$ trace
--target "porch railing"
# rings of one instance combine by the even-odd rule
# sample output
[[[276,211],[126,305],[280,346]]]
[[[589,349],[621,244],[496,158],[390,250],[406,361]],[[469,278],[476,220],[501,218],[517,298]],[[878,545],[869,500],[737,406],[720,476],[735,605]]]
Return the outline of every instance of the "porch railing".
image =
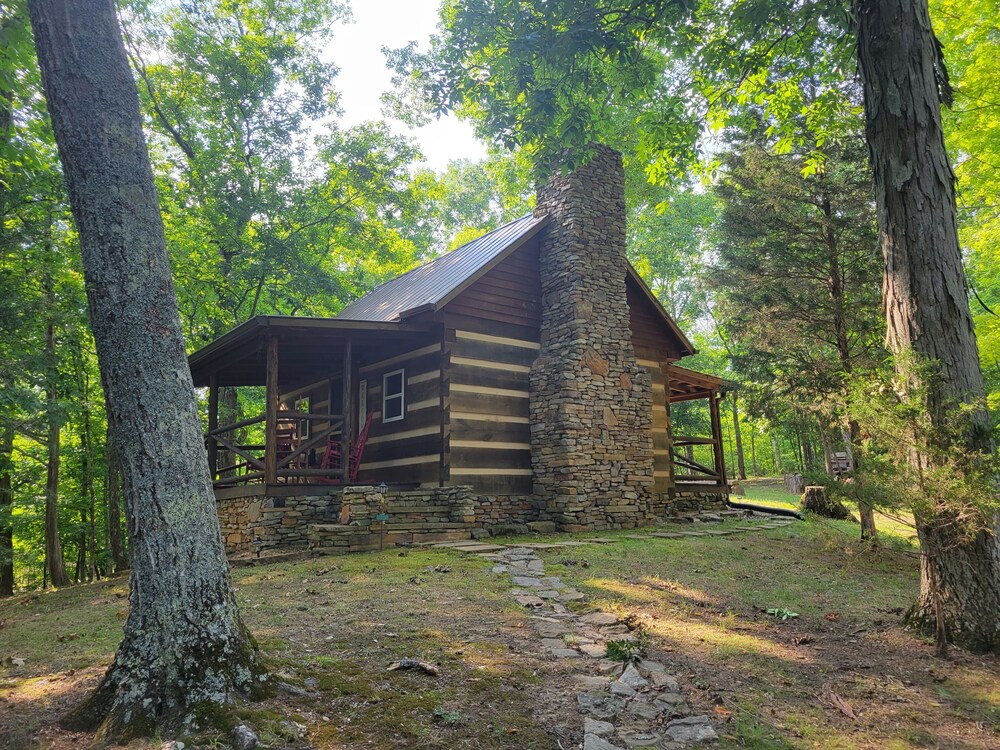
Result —
[[[282,411],[278,415],[276,433],[263,444],[239,443],[235,435],[236,431],[267,422],[265,414],[218,427],[205,433],[206,444],[210,455],[210,464],[216,464],[217,451],[221,449],[234,456],[233,462],[224,466],[214,466],[213,485],[219,487],[265,482],[266,453],[270,444],[277,453],[275,480],[287,482],[330,481],[339,480],[345,475],[338,448],[343,438],[344,416],[339,414]],[[309,430],[306,438],[303,426],[324,422],[329,424],[317,431]]]
[[[678,483],[725,484],[725,478],[724,473],[718,470],[719,462],[716,451],[716,439],[708,438],[681,436],[674,436],[672,440],[673,447],[672,456],[674,467],[674,481]],[[700,462],[686,452],[677,450],[703,445],[711,446],[713,450],[713,458],[714,468]]]

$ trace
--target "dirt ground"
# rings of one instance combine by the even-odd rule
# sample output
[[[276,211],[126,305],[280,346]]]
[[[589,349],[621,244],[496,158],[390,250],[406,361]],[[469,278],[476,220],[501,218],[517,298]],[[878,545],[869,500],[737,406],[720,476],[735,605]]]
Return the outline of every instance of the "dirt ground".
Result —
[[[589,604],[641,622],[650,636],[651,657],[673,666],[694,708],[716,718],[723,748],[820,748],[997,750],[1000,746],[1000,661],[955,650],[947,662],[933,657],[933,644],[899,628],[901,614],[916,592],[915,560],[899,540],[880,553],[863,552],[848,536],[851,528],[804,522],[784,529],[722,537],[638,540],[617,533],[618,543],[542,552],[547,571],[588,594]],[[288,686],[266,701],[239,707],[240,716],[272,748],[530,748],[568,750],[582,743],[582,720],[573,703],[578,660],[555,661],[543,654],[527,613],[510,600],[509,585],[480,558],[451,551],[391,551],[235,570],[240,607],[274,673]],[[58,730],[57,718],[96,683],[116,648],[127,605],[126,580],[120,579],[43,594],[22,595],[0,604],[0,748],[82,748],[92,739]],[[441,675],[386,670],[391,663],[408,656],[438,665]],[[204,746],[223,739],[208,735]]]

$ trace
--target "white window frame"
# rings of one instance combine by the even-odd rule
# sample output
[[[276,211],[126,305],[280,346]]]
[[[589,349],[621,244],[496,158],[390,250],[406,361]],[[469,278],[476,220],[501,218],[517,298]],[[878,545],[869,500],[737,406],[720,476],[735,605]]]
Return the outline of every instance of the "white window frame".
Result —
[[[405,416],[405,395],[406,383],[405,370],[403,368],[388,372],[383,375],[382,390],[382,422],[386,423],[398,421],[402,421]],[[399,415],[391,418],[386,418],[386,403],[391,399],[395,399],[398,398],[400,404]],[[400,377],[400,391],[390,395],[387,390],[388,379],[397,375]]]

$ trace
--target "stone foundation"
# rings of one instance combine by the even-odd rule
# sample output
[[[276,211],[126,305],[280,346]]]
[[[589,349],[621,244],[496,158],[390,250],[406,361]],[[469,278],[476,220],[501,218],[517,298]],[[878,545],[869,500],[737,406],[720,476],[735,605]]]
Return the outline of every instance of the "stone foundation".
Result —
[[[650,375],[637,362],[632,343],[630,313],[626,296],[624,173],[620,153],[598,145],[594,158],[574,173],[554,176],[539,192],[536,213],[550,216],[540,250],[542,293],[541,349],[530,371],[531,451],[535,494],[544,509],[544,516],[565,531],[636,527],[647,521],[653,483],[652,386]]]
[[[230,555],[254,553],[274,548],[288,548],[305,547],[308,542],[308,524],[329,522],[336,519],[340,511],[341,501],[339,489],[330,494],[289,497],[267,497],[257,494],[225,499],[217,502],[217,510],[226,551]]]
[[[531,495],[476,496],[468,486],[407,490],[388,490],[384,497],[374,486],[351,486],[326,490],[327,494],[272,498],[248,491],[248,495],[218,500],[217,507],[227,554],[245,556],[276,549],[309,549],[328,554],[376,550],[394,546],[467,539],[489,532],[524,532],[581,531],[598,527],[567,522],[564,514],[561,524],[547,517],[548,507],[542,499]],[[594,518],[594,508],[600,515],[600,528],[634,528],[657,518],[667,518],[683,513],[724,508],[727,494],[718,487],[679,490],[673,499],[662,493],[650,494],[642,506],[622,501],[614,503],[595,497],[586,517]],[[388,520],[378,520],[379,514],[388,514]]]

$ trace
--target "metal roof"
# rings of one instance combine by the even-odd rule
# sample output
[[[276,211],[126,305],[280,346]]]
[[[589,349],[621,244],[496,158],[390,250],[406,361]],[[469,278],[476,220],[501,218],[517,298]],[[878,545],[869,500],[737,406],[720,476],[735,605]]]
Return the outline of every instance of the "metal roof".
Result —
[[[528,214],[501,227],[448,253],[384,283],[346,307],[337,315],[338,319],[392,322],[426,310],[435,310],[468,284],[474,281],[537,233],[548,219]]]

